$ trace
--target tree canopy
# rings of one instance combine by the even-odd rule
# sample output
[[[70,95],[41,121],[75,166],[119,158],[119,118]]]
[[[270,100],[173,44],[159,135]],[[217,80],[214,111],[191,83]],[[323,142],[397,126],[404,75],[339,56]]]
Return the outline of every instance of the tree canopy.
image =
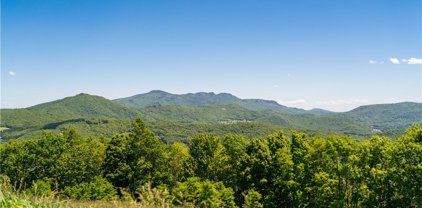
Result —
[[[142,203],[149,203],[155,206],[165,206],[227,207],[422,207],[422,127],[416,124],[409,128],[401,137],[394,141],[386,137],[376,136],[360,141],[344,135],[331,135],[324,137],[312,137],[300,132],[293,131],[289,134],[279,131],[264,138],[246,138],[232,133],[222,137],[211,134],[198,134],[187,143],[166,143],[152,133],[143,121],[137,117],[132,123],[130,132],[117,134],[112,137],[88,138],[79,135],[75,129],[69,129],[59,134],[45,133],[42,137],[28,140],[11,140],[0,145],[0,173],[9,179],[11,185],[19,192],[38,194],[47,194],[53,191],[65,197],[76,199],[97,200],[123,199],[128,196]]]

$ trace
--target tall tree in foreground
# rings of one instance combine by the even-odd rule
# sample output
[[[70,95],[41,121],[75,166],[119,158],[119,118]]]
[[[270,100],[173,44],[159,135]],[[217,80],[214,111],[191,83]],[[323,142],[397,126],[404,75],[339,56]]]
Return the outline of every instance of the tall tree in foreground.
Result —
[[[104,176],[117,187],[128,188],[133,193],[142,185],[151,180],[155,186],[166,180],[162,178],[167,174],[160,172],[163,168],[162,166],[163,162],[162,152],[164,146],[160,139],[154,136],[152,132],[148,129],[143,121],[139,117],[132,123],[132,130],[128,135],[126,134],[115,135],[112,139],[106,151],[106,156],[104,164]]]
[[[292,190],[292,194],[293,200],[292,198],[293,208],[301,204],[305,204],[309,201],[309,197],[304,189],[309,185],[309,178],[311,178],[311,175],[309,167],[309,163],[310,157],[309,152],[310,147],[305,139],[306,135],[295,131],[292,131],[291,145],[291,149],[293,166],[293,177]]]
[[[388,204],[397,207],[403,206],[404,207],[422,207],[422,127],[418,123],[409,128],[402,137],[397,140],[392,152],[390,169],[388,174],[388,178],[391,182],[390,190],[393,192],[388,199]]]
[[[242,191],[253,189],[263,195],[263,203],[265,207],[291,207],[293,199],[293,188],[295,183],[293,180],[293,164],[291,151],[290,147],[291,143],[289,138],[285,136],[283,132],[281,131],[267,137],[267,139],[252,139],[248,146],[246,148],[246,154],[243,158],[240,164],[241,168],[241,178],[240,185]]]
[[[222,144],[228,157],[227,165],[227,169],[223,178],[223,181],[225,185],[230,187],[234,190],[236,199],[236,203],[240,204],[243,200],[242,192],[240,182],[241,184],[241,162],[244,157],[246,157],[246,147],[248,144],[249,140],[239,135],[230,134],[221,139]]]
[[[360,150],[361,152],[359,166],[363,173],[363,177],[365,180],[365,185],[367,186],[368,192],[367,196],[365,200],[363,200],[363,204],[367,206],[386,207],[388,206],[388,198],[391,197],[391,189],[389,185],[388,178],[389,165],[391,164],[391,157],[393,144],[389,138],[382,137],[378,136],[373,136],[373,137],[365,141],[360,144]]]
[[[190,160],[190,165],[193,171],[194,175],[203,179],[211,180],[216,181],[222,181],[225,176],[228,169],[228,162],[229,158],[225,152],[225,150],[218,137],[210,134],[199,134],[194,137],[191,141],[189,146]]]

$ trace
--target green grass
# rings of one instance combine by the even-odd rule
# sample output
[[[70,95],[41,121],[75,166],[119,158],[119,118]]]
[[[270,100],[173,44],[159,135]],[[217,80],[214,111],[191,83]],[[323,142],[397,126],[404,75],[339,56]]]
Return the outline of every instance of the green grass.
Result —
[[[137,202],[131,199],[125,201],[117,200],[102,201],[94,200],[77,200],[61,198],[56,195],[56,193],[46,196],[37,196],[30,194],[14,190],[8,181],[7,177],[0,176],[0,207],[3,208],[140,208],[163,207],[170,207],[170,205],[160,198],[160,195],[155,193],[153,189],[149,190],[149,199],[154,199],[152,200],[146,200],[142,203]],[[154,200],[154,203],[150,202]]]
[[[0,207],[5,208],[66,208],[70,207],[58,199],[53,196],[55,195],[49,196],[35,196],[23,193],[20,193],[14,190],[11,185],[7,181],[2,179],[3,180],[0,184]]]
[[[4,127],[0,127],[0,132],[2,132],[9,129],[10,128]]]

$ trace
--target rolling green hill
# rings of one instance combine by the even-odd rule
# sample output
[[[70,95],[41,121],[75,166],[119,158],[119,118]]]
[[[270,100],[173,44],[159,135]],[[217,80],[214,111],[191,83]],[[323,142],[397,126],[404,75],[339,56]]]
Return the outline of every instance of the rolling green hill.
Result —
[[[1,109],[2,126],[10,128],[17,128],[40,127],[59,122],[74,121],[82,119],[88,120],[91,119],[105,118],[112,119],[132,119],[139,115],[138,111],[128,108],[112,102],[102,97],[85,94],[78,94],[78,95],[38,105],[23,109]]]
[[[75,96],[62,99],[34,106],[26,109],[31,110],[48,115],[64,115],[74,117],[94,118],[101,117],[113,118],[118,119],[127,118],[131,119],[135,117],[139,113],[131,109],[127,108],[113,102],[105,98],[98,96],[81,93]]]
[[[115,131],[119,132],[122,127],[128,125],[130,120],[140,115],[138,111],[120,105],[102,97],[85,94],[78,94],[78,95],[46,103],[23,109],[1,109],[1,127],[5,127],[9,129],[2,132],[2,139],[26,137],[27,138],[35,136],[44,130],[57,130],[64,129],[71,126],[80,127],[77,129],[88,134],[92,133],[97,135]]]
[[[230,105],[200,106],[162,106],[148,107],[140,109],[141,114],[146,121],[151,121],[155,122],[160,121],[170,121],[188,124],[224,124],[247,123],[255,122],[281,126],[295,129],[331,132],[334,133],[341,133],[355,135],[367,135],[371,133],[371,128],[346,117],[334,115],[293,114],[285,114],[270,110],[251,110],[236,104],[232,104]]]
[[[406,102],[391,104],[379,104],[373,105],[361,106],[348,112],[344,113],[345,116],[349,117],[358,122],[363,123],[370,126],[375,129],[383,130],[396,129],[404,129],[409,127],[413,123],[422,123],[422,103]]]
[[[373,133],[392,132],[409,127],[413,123],[422,123],[422,103],[403,103],[363,106],[345,113],[336,113],[320,109],[316,109],[308,111],[282,106],[273,101],[249,99],[243,100],[226,93],[217,94],[211,93],[200,93],[180,95],[175,95],[160,91],[153,91],[149,93],[113,101],[97,96],[82,94],[46,103],[23,109],[1,109],[1,135],[3,139],[36,137],[43,131],[54,131],[58,132],[70,128],[77,128],[82,134],[96,136],[101,135],[110,136],[114,133],[127,131],[133,118],[140,116],[151,126],[152,130],[166,140],[184,140],[199,132],[213,132],[217,134],[222,134],[230,132],[239,132],[247,136],[258,136],[262,133],[267,134],[275,129],[296,129],[310,132],[331,133],[337,133],[360,136],[365,136]]]

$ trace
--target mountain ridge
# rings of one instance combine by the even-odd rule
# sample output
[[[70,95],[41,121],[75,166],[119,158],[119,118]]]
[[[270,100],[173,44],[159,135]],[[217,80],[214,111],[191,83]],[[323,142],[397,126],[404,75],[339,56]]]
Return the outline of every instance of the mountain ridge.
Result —
[[[221,98],[223,96],[230,97],[230,101],[235,103],[239,101],[250,102],[249,104],[243,104],[244,107],[257,107],[253,104],[265,103],[267,106],[271,105],[277,108],[288,109],[287,112],[300,113],[323,114],[332,113],[339,114],[344,113],[348,113],[357,109],[367,106],[380,106],[402,104],[422,104],[422,103],[416,102],[407,101],[394,103],[386,103],[372,104],[359,106],[350,110],[346,111],[338,112],[320,108],[315,108],[308,110],[303,109],[294,107],[289,107],[281,104],[274,100],[261,99],[257,98],[249,98],[243,99],[236,96],[230,93],[222,92],[223,93],[205,92],[188,93],[180,94],[171,93],[161,90],[153,90],[149,92],[142,93],[127,97],[114,99],[112,101],[128,106],[138,108],[140,108],[158,105],[197,105],[199,104],[191,103],[166,103],[167,102],[162,103],[158,100],[148,102],[154,103],[148,105],[146,101],[140,105],[135,105],[134,99],[144,99],[148,96],[152,94],[160,94],[162,98],[166,96],[177,97],[181,98],[186,97],[191,97],[196,95],[203,96],[216,96]],[[217,103],[211,103],[208,105],[214,105]],[[132,104],[127,104],[128,101]],[[186,102],[190,100],[184,101]],[[226,102],[232,104],[232,103]]]
[[[163,90],[152,90],[146,93],[142,93],[131,96],[121,98],[111,99],[106,98],[101,96],[82,92],[72,96],[68,96],[60,99],[45,102],[26,107],[10,108],[0,108],[0,110],[9,110],[24,109],[33,108],[37,106],[46,104],[61,100],[68,98],[87,96],[94,96],[113,101],[113,102],[122,103],[122,100],[133,98],[144,95],[154,93],[159,93],[171,95],[176,96],[190,95],[190,96],[198,94],[201,95],[207,94],[210,95],[214,95],[218,96],[219,95],[230,96],[240,100],[249,101],[257,101],[271,104],[293,109],[298,110],[302,112],[315,112],[334,113],[339,114],[344,113],[348,113],[357,109],[360,109],[369,106],[381,106],[401,104],[422,104],[421,102],[407,101],[392,103],[380,103],[363,105],[359,106],[347,111],[333,111],[321,108],[314,108],[307,110],[301,108],[293,107],[286,106],[281,104],[274,100],[270,100],[257,98],[247,98],[245,99],[239,98],[234,95],[230,93],[223,92],[219,93],[211,92],[206,92],[186,93],[180,94],[170,93]],[[154,106],[153,104],[144,107]],[[174,103],[170,105],[175,105]]]
[[[235,96],[229,93],[225,93],[203,92],[180,94],[174,94],[170,93],[160,90],[154,90],[149,92],[135,95],[129,97],[114,99],[113,101],[129,107],[140,108],[159,105],[183,105],[190,106],[195,105],[216,105],[239,104],[239,105],[252,110],[269,110],[269,109],[284,113],[290,113],[295,114],[306,113],[306,110],[297,108],[289,107],[280,104],[273,100],[257,99],[242,99]]]

